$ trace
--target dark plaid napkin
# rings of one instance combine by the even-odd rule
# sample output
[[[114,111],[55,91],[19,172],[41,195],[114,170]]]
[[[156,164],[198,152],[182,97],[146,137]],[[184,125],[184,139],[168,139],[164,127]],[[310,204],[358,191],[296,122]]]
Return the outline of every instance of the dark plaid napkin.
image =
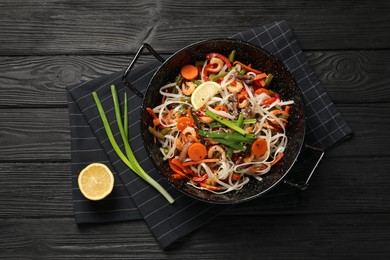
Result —
[[[72,186],[72,194],[76,223],[91,223],[143,219],[162,247],[165,248],[178,239],[202,226],[231,206],[224,205],[216,205],[195,200],[179,192],[166,182],[154,167],[147,155],[141,139],[139,121],[142,100],[125,88],[121,81],[122,71],[73,86],[67,87],[68,93],[71,134]],[[262,47],[277,56],[292,72],[303,92],[307,110],[307,126],[306,143],[323,149],[327,149],[334,146],[344,140],[351,134],[351,130],[336,109],[312,71],[290,29],[285,21],[269,24],[242,32],[232,37],[250,42]],[[175,199],[175,204],[169,204],[161,195],[124,165],[110,145],[93,99],[91,93],[96,90],[100,98],[118,142],[122,144],[116,124],[110,89],[110,84],[116,84],[121,103],[123,103],[123,94],[126,90],[129,100],[129,128],[130,144],[137,158],[144,170],[162,185]],[[109,166],[115,176],[115,186],[113,192],[104,200],[95,202],[86,200],[81,194],[77,186],[77,178],[80,171],[91,162],[101,162]],[[156,61],[134,68],[129,75],[129,81],[143,93],[149,81],[160,64]]]

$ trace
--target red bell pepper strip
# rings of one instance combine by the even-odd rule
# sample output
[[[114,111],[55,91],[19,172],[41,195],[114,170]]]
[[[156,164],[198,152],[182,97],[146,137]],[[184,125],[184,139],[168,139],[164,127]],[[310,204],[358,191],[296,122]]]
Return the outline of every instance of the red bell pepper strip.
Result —
[[[213,52],[208,54],[207,53],[206,58],[209,60],[214,57],[221,59],[227,66],[229,68],[233,67],[232,66],[232,65],[228,58],[221,54],[219,53]]]
[[[206,180],[208,178],[208,174],[205,174],[199,177],[196,176],[192,178],[194,182],[195,181],[198,182],[202,182]]]
[[[268,105],[271,104],[276,101],[276,97],[271,97],[273,98],[270,98],[264,101],[263,102],[264,105]]]

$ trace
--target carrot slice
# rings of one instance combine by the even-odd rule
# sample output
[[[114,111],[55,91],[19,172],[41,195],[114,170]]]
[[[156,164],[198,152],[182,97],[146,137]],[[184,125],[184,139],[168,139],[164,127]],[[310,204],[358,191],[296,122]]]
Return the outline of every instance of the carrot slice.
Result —
[[[186,117],[180,117],[177,121],[177,127],[179,131],[183,131],[187,126],[193,126],[193,122],[190,118]]]
[[[268,149],[267,141],[265,139],[259,138],[252,144],[252,151],[253,153],[256,157],[259,156],[263,155]]]
[[[181,74],[183,77],[184,78],[188,80],[192,80],[196,78],[198,75],[198,69],[193,65],[184,65],[181,70]]]
[[[197,161],[202,160],[202,159],[206,158],[207,154],[207,150],[206,146],[200,143],[194,143],[189,147],[188,151],[188,155],[192,160]]]
[[[190,161],[182,163],[182,165],[186,167],[189,166],[202,163],[209,163],[218,162],[221,160],[217,158],[215,159],[206,159],[195,161]]]

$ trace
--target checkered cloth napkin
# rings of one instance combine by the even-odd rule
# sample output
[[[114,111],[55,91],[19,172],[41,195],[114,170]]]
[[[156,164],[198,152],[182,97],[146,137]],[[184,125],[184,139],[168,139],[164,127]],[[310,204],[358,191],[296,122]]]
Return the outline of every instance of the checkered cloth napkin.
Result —
[[[73,86],[67,87],[70,120],[71,136],[72,184],[72,194],[76,223],[93,223],[143,219],[146,223],[162,248],[166,248],[178,239],[197,229],[219,215],[231,206],[225,205],[217,205],[199,201],[182,194],[170,185],[154,167],[147,155],[142,142],[140,132],[140,108],[142,100],[125,88],[121,80],[122,71]],[[312,71],[290,29],[286,21],[280,21],[235,34],[232,38],[248,41],[269,51],[279,58],[294,75],[303,93],[306,106],[307,123],[306,144],[324,149],[335,146],[350,136],[351,130],[336,109]],[[137,158],[144,170],[162,185],[172,196],[175,200],[175,204],[170,204],[154,189],[139,178],[129,168],[124,165],[110,145],[92,96],[93,91],[97,92],[102,102],[114,133],[119,139],[119,133],[116,124],[110,89],[111,84],[116,84],[121,103],[125,90],[129,98],[129,128],[130,144]],[[111,169],[115,176],[115,186],[113,192],[105,199],[101,201],[89,201],[84,198],[77,187],[77,178],[80,171],[91,162],[103,162]],[[157,62],[152,62],[135,68],[129,74],[129,81],[143,93],[154,73],[161,64]]]

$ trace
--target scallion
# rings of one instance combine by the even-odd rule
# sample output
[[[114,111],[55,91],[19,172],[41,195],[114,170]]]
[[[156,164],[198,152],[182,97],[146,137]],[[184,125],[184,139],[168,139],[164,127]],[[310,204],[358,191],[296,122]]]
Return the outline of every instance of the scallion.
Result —
[[[120,112],[119,103],[115,86],[111,85],[111,89],[113,96],[115,112],[119,130],[123,140],[127,156],[125,156],[119,147],[115,139],[110,126],[102,105],[96,92],[93,92],[92,94],[98,109],[98,111],[102,121],[109,140],[114,150],[121,160],[133,171],[140,177],[152,186],[158,191],[167,199],[169,203],[173,203],[174,199],[170,195],[163,187],[146,173],[142,168],[136,159],[131,149],[130,145],[126,136],[126,132],[122,123],[120,116]],[[123,110],[127,111],[127,107]],[[125,105],[128,104],[126,100]],[[127,118],[127,113],[125,113],[125,114]],[[126,126],[126,120],[124,120]]]

